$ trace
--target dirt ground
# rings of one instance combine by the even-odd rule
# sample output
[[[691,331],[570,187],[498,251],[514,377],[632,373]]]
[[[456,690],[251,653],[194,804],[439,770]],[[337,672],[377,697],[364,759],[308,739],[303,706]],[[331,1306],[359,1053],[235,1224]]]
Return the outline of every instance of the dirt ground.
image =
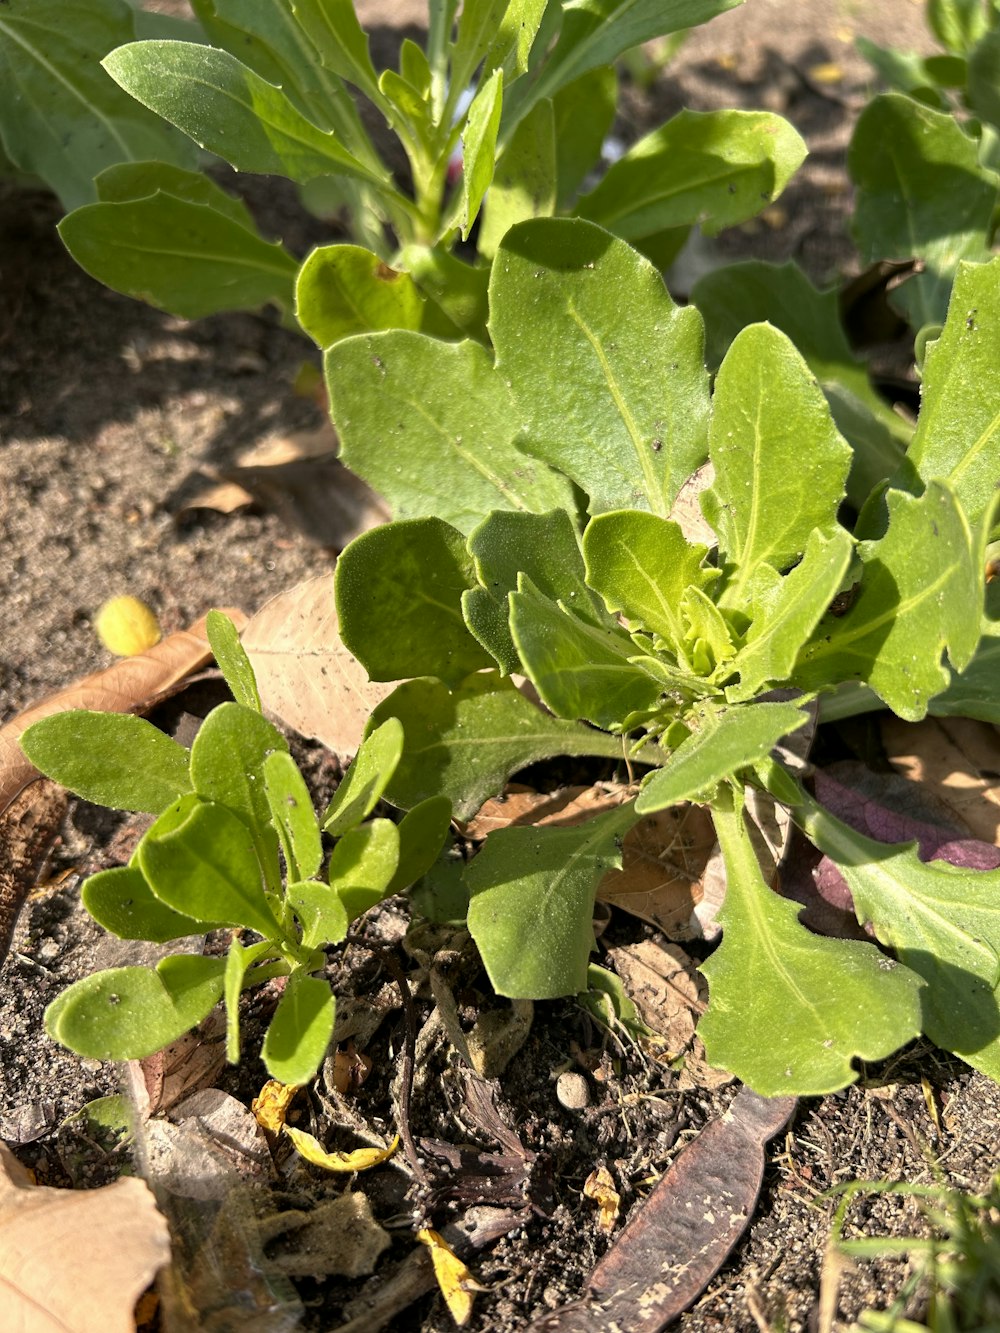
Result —
[[[196,469],[225,468],[246,448],[320,425],[319,409],[293,387],[302,363],[319,364],[314,349],[268,314],[218,317],[188,324],[106,291],[75,269],[54,231],[59,206],[45,193],[0,188],[0,553],[6,586],[0,604],[0,721],[109,661],[94,634],[91,617],[107,595],[129,591],[153,605],[166,631],[186,626],[214,605],[256,610],[269,596],[331,566],[332,554],[296,527],[287,503],[226,514],[177,510]],[[538,1005],[525,1045],[498,1081],[501,1113],[536,1161],[530,1216],[471,1263],[489,1293],[479,1296],[471,1329],[515,1333],[577,1295],[608,1242],[581,1184],[597,1164],[612,1169],[626,1215],[685,1145],[730,1103],[734,1088],[680,1090],[675,1074],[631,1047],[610,1045],[574,1002]],[[675,1325],[687,1332],[817,1329],[824,1249],[834,1206],[824,1191],[855,1178],[949,1183],[982,1190],[996,1167],[1000,1088],[927,1045],[918,1043],[841,1094],[802,1102],[788,1128],[771,1143],[761,1200],[747,1236],[695,1306]],[[868,70],[851,46],[857,34],[915,49],[931,49],[915,0],[749,1],[745,6],[695,32],[671,67],[627,88],[619,137],[627,143],[680,107],[762,106],[785,115],[805,135],[811,155],[795,182],[765,217],[725,235],[713,252],[702,246],[672,283],[682,295],[696,265],[717,256],[799,260],[816,281],[838,281],[853,272],[845,146],[855,117],[871,87]],[[108,961],[108,947],[78,907],[78,880],[90,869],[122,859],[129,828],[75,802],[56,851],[49,889],[31,900],[0,978],[0,1134],[46,1183],[99,1184],[119,1163],[60,1125],[87,1100],[120,1089],[118,1069],[71,1056],[47,1041],[40,1022],[44,1007],[70,980]],[[393,990],[378,958],[399,946],[405,925],[394,906],[377,916],[336,968],[337,995],[366,997]],[[373,1071],[353,1101],[358,1115],[375,1133],[391,1132],[390,1083],[405,1036],[406,1019],[394,1001],[367,1048]],[[429,1033],[426,1067],[413,1095],[414,1133],[457,1142],[453,1061]],[[299,210],[293,193],[253,180],[238,182],[265,228],[303,255],[329,232]],[[334,1329],[364,1289],[363,1279],[300,1280],[300,1322],[283,1315],[254,1328]],[[836,1321],[845,1328],[869,1303],[884,1306],[905,1280],[905,1264],[863,1265],[842,1280]],[[374,1210],[394,1239],[375,1280],[384,1280],[414,1249],[401,1175],[386,1172],[387,1183],[371,1186]],[[319,1207],[340,1189],[283,1166],[262,1209]],[[913,1202],[874,1196],[851,1213],[858,1229],[870,1235],[906,1232],[918,1224]],[[362,8],[377,28],[376,55],[386,56],[404,25],[421,20],[420,0],[379,0]],[[434,944],[467,969],[460,986],[468,1022],[492,1003],[458,936]],[[390,1324],[401,1332],[442,1333],[452,1325],[439,1297],[430,1293]],[[265,1079],[253,1060],[215,1083],[247,1104]],[[303,1124],[328,1125],[329,1089],[320,1085],[299,1111]],[[303,748],[321,800],[337,776],[325,754]],[[560,1072],[583,1076],[587,1104],[567,1108],[556,1094]],[[650,928],[615,920],[609,939],[642,939]],[[434,1006],[418,989],[412,1021],[422,1028]],[[245,1327],[218,1316],[211,1328]]]

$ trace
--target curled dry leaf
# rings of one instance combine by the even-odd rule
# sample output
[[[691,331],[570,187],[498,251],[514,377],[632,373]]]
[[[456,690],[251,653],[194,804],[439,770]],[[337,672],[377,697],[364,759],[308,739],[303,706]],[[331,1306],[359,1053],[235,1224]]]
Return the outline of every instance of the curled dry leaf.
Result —
[[[366,672],[340,641],[331,572],[311,578],[269,600],[251,619],[242,633],[242,642],[254,668],[263,706],[301,735],[317,739],[339,756],[353,755],[359,746],[370,711],[392,691],[394,685],[369,682]]]
[[[599,1207],[599,1226],[606,1232],[613,1231],[620,1210],[620,1196],[615,1186],[614,1179],[606,1166],[600,1166],[590,1173],[583,1185],[583,1194],[597,1203]]]
[[[430,1229],[422,1229],[416,1233],[418,1238],[430,1251],[435,1277],[452,1318],[459,1327],[464,1326],[471,1317],[475,1290],[481,1290],[464,1262],[458,1257],[439,1233]]]
[[[394,1154],[399,1144],[399,1135],[395,1136],[389,1145],[383,1148],[362,1148],[349,1152],[327,1152],[313,1135],[286,1125],[284,1130],[302,1157],[311,1164],[335,1173],[353,1173],[369,1169],[382,1163]]]
[[[289,1107],[300,1089],[300,1085],[284,1084],[274,1079],[269,1079],[263,1086],[257,1097],[251,1101],[251,1110],[256,1120],[265,1133],[274,1136],[278,1135],[285,1123]]]
[[[998,729],[989,723],[956,717],[927,718],[919,723],[906,723],[891,715],[882,722],[882,736],[888,757],[897,770],[932,793],[951,810],[976,838],[1000,847],[1000,783],[996,776],[998,765]]]
[[[29,1176],[5,1146],[0,1144],[0,1303],[4,1328],[34,1333],[133,1333],[133,1310],[138,1298],[170,1256],[168,1228],[147,1185],[137,1178],[123,1178],[110,1185],[86,1191],[53,1189],[32,1184]]]

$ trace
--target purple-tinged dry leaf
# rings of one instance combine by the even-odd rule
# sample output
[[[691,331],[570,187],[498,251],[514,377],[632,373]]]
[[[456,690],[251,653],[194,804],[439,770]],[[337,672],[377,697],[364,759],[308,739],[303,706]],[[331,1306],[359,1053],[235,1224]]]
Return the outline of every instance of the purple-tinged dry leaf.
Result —
[[[633,1213],[617,1241],[596,1266],[588,1281],[589,1293],[584,1300],[542,1317],[530,1326],[530,1333],[656,1333],[694,1302],[723,1263],[751,1220],[763,1176],[765,1143],[786,1125],[797,1103],[793,1097],[767,1099],[742,1086],[724,1116],[710,1123],[682,1152],[645,1201]]]

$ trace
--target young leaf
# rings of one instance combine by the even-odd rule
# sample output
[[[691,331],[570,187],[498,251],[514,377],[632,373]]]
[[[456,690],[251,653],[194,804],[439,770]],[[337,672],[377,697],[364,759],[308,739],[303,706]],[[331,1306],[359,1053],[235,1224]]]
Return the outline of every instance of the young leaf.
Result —
[[[368,37],[361,26],[353,5],[343,0],[292,0],[291,8],[299,25],[311,40],[323,65],[342,78],[354,84],[373,100],[377,101],[377,74],[370,58]]]
[[[615,66],[605,66],[593,70],[560,90],[552,101],[555,117],[557,200],[559,209],[568,209],[589,173],[600,160],[604,142],[614,123],[618,93],[618,83]]]
[[[198,934],[222,924],[218,922],[207,923],[175,912],[156,898],[137,865],[130,864],[99,872],[89,877],[82,886],[81,899],[85,908],[97,922],[119,938],[163,942]]]
[[[707,450],[708,382],[704,368],[702,321],[696,310],[674,306],[656,269],[629,247],[592,224],[578,220],[538,219],[515,226],[498,249],[490,284],[490,332],[496,349],[498,374],[511,385],[520,420],[524,423],[523,447],[571,477],[589,495],[591,513],[613,508],[647,508],[665,517],[680,486],[704,460]]]
[[[497,138],[502,107],[503,73],[497,69],[479,88],[469,108],[463,136],[463,166],[460,222],[463,240],[467,239],[493,177],[497,151]]]
[[[606,730],[617,728],[632,714],[652,710],[662,692],[660,682],[630,660],[635,656],[635,644],[621,628],[609,626],[597,627],[578,618],[541,594],[523,574],[519,581],[519,590],[510,595],[512,635],[523,666],[544,703],[558,716],[571,720],[584,719]]]
[[[897,952],[902,962],[925,980],[926,988],[922,995],[924,1032],[941,1047],[951,1051],[995,1079],[1000,1078],[1000,1010],[996,994],[1000,976],[1000,871],[971,871],[940,860],[921,863],[914,843],[885,845],[859,834],[810,799],[793,812],[814,843],[838,866],[851,891],[858,920],[872,925],[878,937]]]
[[[399,864],[400,839],[398,827],[389,819],[374,819],[345,833],[337,843],[331,855],[328,872],[329,883],[337,893],[351,922],[386,896],[392,883]]]
[[[311,879],[318,871],[322,857],[320,829],[308,788],[297,765],[290,755],[277,750],[266,757],[263,767],[264,786],[273,824],[277,832],[286,863],[289,880]]]
[[[415,806],[406,814],[398,826],[399,843],[398,864],[385,896],[402,892],[413,885],[428,872],[437,859],[447,836],[451,820],[451,802],[446,796],[430,797]]]
[[[444,249],[408,244],[401,252],[402,262],[412,274],[420,289],[443,310],[445,314],[464,335],[484,344],[487,342],[486,327],[488,314],[487,291],[489,271],[485,266],[472,266]]]
[[[545,510],[573,507],[571,487],[539,460],[531,458],[514,445],[516,415],[509,392],[484,348],[474,343],[446,344],[415,333],[395,331],[345,340],[327,350],[325,364],[333,418],[342,439],[342,461],[390,501],[396,518],[434,516],[467,533],[495,509]]]
[[[99,972],[73,983],[46,1009],[45,1024],[49,1036],[84,1057],[103,1060],[141,1059],[172,1043],[203,1019],[223,995],[225,960],[191,955],[174,955],[162,960],[156,968],[130,967]]]
[[[199,803],[179,827],[158,837],[148,832],[137,849],[138,865],[156,897],[174,910],[202,921],[223,921],[226,925],[251,927],[269,940],[281,939],[282,932],[263,894],[260,866],[249,831],[243,822],[222,804]]]
[[[238,631],[230,618],[220,611],[211,610],[206,617],[206,631],[213,654],[236,703],[260,713],[261,703],[252,665],[240,641]]]
[[[947,686],[950,675],[941,658],[947,648],[953,666],[960,671],[970,662],[979,639],[983,597],[983,574],[976,541],[961,509],[947,488],[933,481],[919,499],[892,489],[887,494],[889,526],[883,539],[862,543],[858,549],[863,565],[860,589],[852,606],[841,618],[829,616],[820,623],[814,641],[803,650],[792,676],[793,683],[806,690],[847,680],[865,681],[901,718],[916,722],[926,714],[929,701]]]
[[[230,943],[225,962],[224,983],[224,997],[226,1012],[227,1041],[226,1058],[230,1064],[238,1064],[240,1056],[239,1001],[247,971],[260,957],[273,947],[267,939],[246,949],[234,935]]]
[[[712,810],[725,861],[727,889],[719,920],[723,927],[723,943],[701,968],[710,983],[710,1003],[698,1026],[710,1062],[732,1072],[762,1096],[822,1095],[856,1081],[853,1059],[876,1060],[886,1057],[920,1032],[920,980],[914,973],[881,953],[873,944],[815,936],[798,922],[799,904],[782,898],[765,883],[740,810],[734,808],[718,802]]]
[[[608,870],[621,868],[621,839],[638,817],[630,803],[572,828],[511,827],[493,832],[465,873],[471,895],[467,922],[496,993],[515,998],[548,999],[577,993],[586,988],[589,956],[594,947],[593,907],[596,888]]]
[[[331,836],[340,837],[361,823],[371,812],[381,798],[399,763],[403,750],[403,726],[395,717],[389,717],[366,736],[322,817],[323,830]]]
[[[422,295],[409,273],[389,267],[379,256],[361,246],[337,244],[315,248],[303,263],[296,282],[296,313],[299,323],[323,350],[347,336],[393,329],[422,331],[434,336],[457,337],[457,330],[437,306]]]
[[[193,319],[227,310],[257,310],[270,301],[289,311],[292,307],[297,263],[280,244],[266,242],[256,233],[211,206],[160,193],[119,203],[94,203],[75,210],[59,223],[59,235],[78,264],[91,276],[116,291],[141,299],[180,317]]]
[[[510,0],[464,0],[457,28],[456,37],[450,55],[450,77],[458,88],[465,88],[470,82],[478,66],[495,42],[498,27],[503,20]]]
[[[532,47],[545,14],[547,0],[508,0],[491,44],[484,59],[484,71],[491,72],[498,67],[503,69],[505,82],[510,83],[516,76],[527,72]]]
[[[717,533],[726,563],[726,579],[720,605],[742,608],[748,581],[758,565],[767,564],[781,572],[797,561],[814,529],[833,534],[851,460],[851,450],[834,426],[826,401],[802,357],[783,334],[768,325],[754,325],[744,330],[732,343],[717,376],[710,433],[710,452],[715,472],[713,487],[701,497],[704,514]]]
[[[509,683],[490,672],[469,677],[455,692],[435,680],[415,680],[401,686],[372,713],[375,724],[394,716],[401,721],[406,736],[402,759],[386,790],[388,800],[406,810],[433,796],[445,795],[453,801],[456,819],[468,819],[488,797],[496,795],[513,772],[539,760],[557,755],[596,755],[619,759],[622,754],[622,741],[575,723],[553,718],[533,705]]]
[[[342,642],[366,669],[371,680],[388,681],[429,674],[454,684],[473,671],[494,663],[469,632],[462,615],[462,593],[476,585],[475,569],[461,533],[438,518],[425,518],[395,522],[360,535],[340,556],[335,575],[335,593]]]
[[[788,122],[773,113],[729,110],[702,113],[685,110],[640,141],[609,168],[595,188],[577,203],[575,212],[633,243],[668,228],[698,225],[709,236],[754,216],[768,203],[779,196],[806,156],[806,144]]]
[[[342,172],[383,186],[388,175],[365,165],[340,144],[332,131],[324,131],[306,119],[282,90],[259,76],[227,51],[178,41],[144,41],[120,47],[101,62],[113,79],[137,100],[189,135],[200,146],[225,158],[236,170],[286,176],[301,183],[326,174]]]
[[[341,942],[346,935],[350,923],[345,906],[336,890],[326,883],[315,881],[305,881],[288,885],[285,900],[302,926],[302,944],[310,949]]]
[[[990,28],[989,8],[982,5],[979,0],[927,0],[927,21],[939,43],[953,53],[960,55],[967,54]]]
[[[920,414],[915,435],[895,483],[911,490],[938,479],[949,486],[972,524],[979,520],[993,501],[1000,481],[1000,371],[993,347],[1000,325],[1000,257],[985,265],[959,264],[944,330],[928,349],[924,368]]]
[[[808,539],[802,561],[775,586],[773,597],[764,605],[754,604],[753,619],[746,636],[746,643],[728,665],[740,674],[739,684],[727,687],[726,696],[730,702],[742,702],[750,699],[766,686],[788,680],[800,651],[838,591],[850,564],[853,547],[852,537],[843,528],[837,528],[828,536],[817,529]]]
[[[99,65],[103,55],[135,36],[133,10],[122,0],[77,0],[70,13],[64,0],[8,0],[0,9],[0,118],[3,124],[3,149],[20,170],[41,177],[59,197],[66,211],[95,200],[93,178],[105,167],[120,161],[154,158],[183,165],[195,165],[194,148],[178,134],[119,89]]]
[[[939,112],[897,93],[874,97],[859,117],[849,150],[848,167],[857,188],[854,229],[863,262],[908,255],[925,261],[922,270],[895,291],[892,299],[915,328],[944,322],[952,280],[960,260],[986,260],[990,255],[985,243],[997,197],[997,178],[979,165],[977,144],[950,114]]]
[[[662,636],[678,653],[687,629],[680,615],[680,602],[688,587],[707,588],[718,576],[718,571],[704,565],[708,547],[687,543],[678,524],[654,514],[638,511],[613,511],[593,517],[585,530],[583,540],[587,584],[601,595],[610,612],[619,613],[642,628]]]
[[[300,1085],[309,1082],[318,1070],[326,1054],[334,1028],[335,1010],[334,998],[326,982],[301,971],[292,972],[266,1034],[262,1049],[262,1058],[270,1076],[285,1084]]]
[[[706,800],[720,783],[768,754],[782,737],[804,725],[808,720],[807,714],[791,703],[772,703],[768,702],[735,707],[719,712],[709,706],[703,710],[700,728],[673,751],[666,764],[645,779],[635,805],[638,815],[646,815],[686,800]]]
[[[213,709],[201,726],[192,745],[190,766],[191,782],[197,794],[206,800],[219,803],[238,817],[250,833],[268,883],[275,886],[280,880],[277,864],[277,836],[271,823],[271,812],[264,784],[264,762],[273,751],[287,752],[288,744],[283,735],[259,713],[234,702],[226,702]]]
[[[35,767],[82,798],[112,808],[157,814],[191,789],[188,750],[148,722],[136,715],[70,710],[41,719],[26,730],[20,738],[21,748]]]
[[[969,105],[974,112],[995,127],[1000,125],[1000,47],[1000,34],[994,29],[983,34],[969,55],[967,66],[967,93]]]
[[[477,240],[477,250],[483,256],[492,257],[505,233],[516,223],[533,217],[550,216],[555,212],[557,176],[555,127],[552,102],[547,100],[539,103],[527,117],[520,122],[499,159],[486,199],[482,222]]]

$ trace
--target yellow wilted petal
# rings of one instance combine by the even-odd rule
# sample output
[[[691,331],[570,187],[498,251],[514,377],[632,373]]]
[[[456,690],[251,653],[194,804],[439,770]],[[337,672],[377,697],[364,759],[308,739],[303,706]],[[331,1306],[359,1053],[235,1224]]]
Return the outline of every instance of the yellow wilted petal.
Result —
[[[161,631],[157,617],[150,607],[137,598],[125,595],[110,599],[101,606],[94,619],[94,629],[102,645],[115,656],[130,657],[145,652],[160,641]]]
[[[292,1140],[297,1150],[306,1161],[333,1172],[352,1173],[368,1169],[383,1162],[393,1155],[399,1145],[399,1135],[395,1136],[392,1142],[385,1148],[363,1148],[348,1152],[326,1152],[315,1137],[285,1124],[284,1131]]]
[[[438,1232],[430,1229],[423,1229],[417,1232],[417,1239],[429,1248],[437,1283],[450,1313],[456,1324],[460,1327],[467,1323],[472,1314],[474,1291],[482,1290],[465,1264],[450,1248]]]
[[[808,74],[815,82],[823,84],[833,84],[841,82],[844,76],[843,68],[835,62],[824,62],[809,67]]]
[[[267,1133],[278,1134],[284,1125],[289,1106],[302,1085],[286,1085],[277,1080],[270,1079],[263,1086],[260,1093],[251,1103],[251,1109],[258,1123]]]
[[[585,1182],[583,1188],[584,1195],[595,1200],[600,1206],[599,1224],[602,1229],[609,1232],[613,1229],[619,1212],[620,1196],[616,1190],[614,1180],[610,1172],[604,1165],[593,1170]]]

